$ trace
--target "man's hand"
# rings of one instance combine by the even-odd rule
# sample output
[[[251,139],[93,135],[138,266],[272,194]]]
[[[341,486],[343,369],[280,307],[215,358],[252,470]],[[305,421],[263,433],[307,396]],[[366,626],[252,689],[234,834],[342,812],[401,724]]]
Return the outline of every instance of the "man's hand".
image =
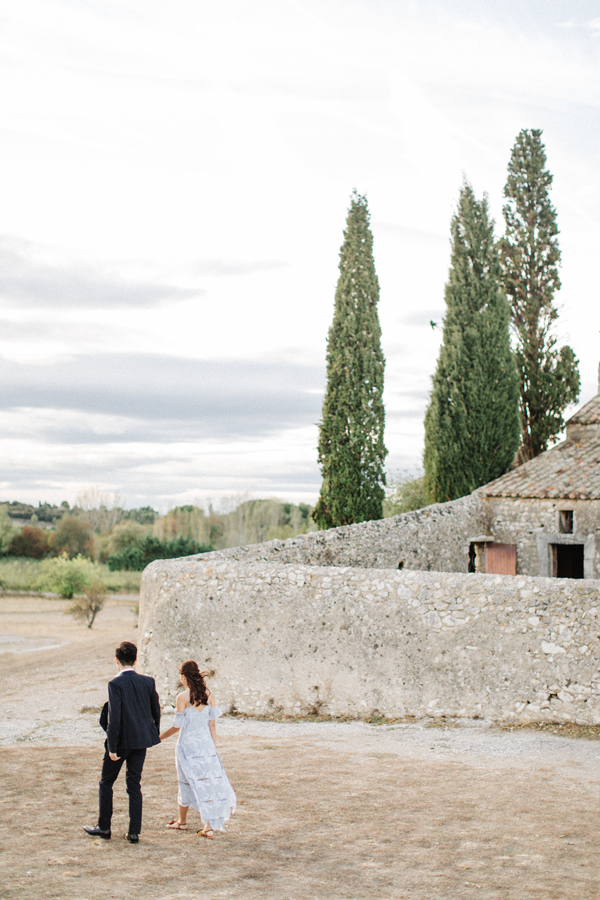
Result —
[[[118,761],[118,759],[121,758],[117,756],[117,754],[109,752],[109,756],[112,761]]]

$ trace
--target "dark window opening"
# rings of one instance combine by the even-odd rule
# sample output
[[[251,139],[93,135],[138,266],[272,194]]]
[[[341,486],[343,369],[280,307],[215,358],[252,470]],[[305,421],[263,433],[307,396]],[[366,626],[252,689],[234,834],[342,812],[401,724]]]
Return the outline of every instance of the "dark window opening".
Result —
[[[573,534],[573,510],[559,510],[559,532],[566,534]]]
[[[563,578],[571,578],[582,579],[584,576],[584,548],[583,544],[551,544],[552,560],[552,573],[554,577]]]
[[[470,543],[469,550],[468,573],[475,573],[475,547],[474,543]]]

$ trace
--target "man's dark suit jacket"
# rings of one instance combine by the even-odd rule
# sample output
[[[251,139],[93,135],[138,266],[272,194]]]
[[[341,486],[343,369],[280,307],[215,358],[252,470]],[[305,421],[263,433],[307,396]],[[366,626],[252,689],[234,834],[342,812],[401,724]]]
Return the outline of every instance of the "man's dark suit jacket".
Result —
[[[147,748],[159,743],[160,713],[159,699],[153,678],[139,674],[132,669],[125,669],[108,684],[108,720],[106,724],[108,751],[119,755],[128,750]],[[99,723],[103,724],[104,710]]]

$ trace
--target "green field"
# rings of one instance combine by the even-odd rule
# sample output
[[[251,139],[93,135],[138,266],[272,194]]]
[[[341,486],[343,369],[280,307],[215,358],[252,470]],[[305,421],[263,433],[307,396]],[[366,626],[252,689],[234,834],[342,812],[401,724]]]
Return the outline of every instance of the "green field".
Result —
[[[33,559],[4,557],[0,559],[0,589],[6,591],[19,591],[36,592],[40,590],[39,586],[42,561]],[[142,572],[130,571],[119,571],[111,572],[105,564],[100,565],[102,580],[110,592],[119,593],[139,593]]]

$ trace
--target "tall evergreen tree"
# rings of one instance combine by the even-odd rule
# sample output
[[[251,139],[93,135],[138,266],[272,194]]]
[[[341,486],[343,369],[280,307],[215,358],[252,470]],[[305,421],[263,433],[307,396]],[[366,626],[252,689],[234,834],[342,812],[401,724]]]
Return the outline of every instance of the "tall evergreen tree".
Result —
[[[312,516],[320,528],[324,528],[382,518],[385,480],[384,462],[387,451],[384,444],[384,417],[383,394],[385,363],[380,344],[381,333],[377,309],[379,286],[373,259],[373,241],[366,197],[353,192],[339,262],[340,273],[335,295],[334,319],[329,331],[327,351],[327,386],[320,425],[318,451],[323,480],[320,497]]]
[[[504,473],[512,461],[519,442],[518,391],[517,374],[509,337],[509,308],[501,287],[499,257],[493,234],[494,222],[489,218],[487,196],[478,202],[470,185],[465,182],[461,189],[457,211],[451,221],[452,252],[449,276],[445,291],[446,311],[442,344],[434,377],[431,399],[425,418],[425,492],[429,502],[442,502],[462,496]]]
[[[569,345],[559,348],[551,327],[559,315],[553,304],[554,295],[561,285],[558,270],[560,258],[556,212],[549,198],[552,176],[546,168],[546,155],[540,131],[523,129],[519,134],[512,150],[504,196],[508,201],[503,209],[506,225],[505,237],[500,241],[504,284],[511,308],[511,319],[516,341],[516,356],[520,382],[521,440],[519,459],[522,463],[546,450],[548,444],[564,427],[563,413],[568,404],[578,399],[580,387],[578,361]]]

